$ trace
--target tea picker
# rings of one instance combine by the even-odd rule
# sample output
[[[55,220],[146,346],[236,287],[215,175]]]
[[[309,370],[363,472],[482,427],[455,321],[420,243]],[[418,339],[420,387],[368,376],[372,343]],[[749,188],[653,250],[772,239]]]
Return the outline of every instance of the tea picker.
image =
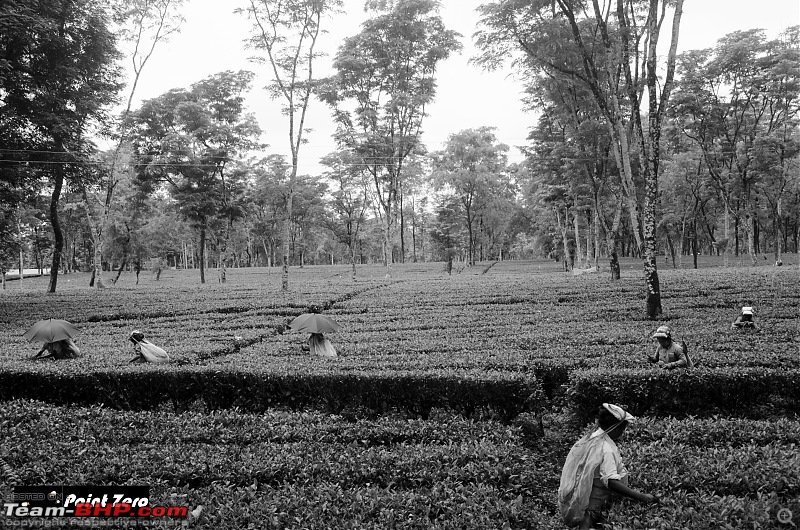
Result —
[[[605,520],[607,512],[615,498],[616,494],[649,504],[659,502],[655,495],[647,494],[632,488],[628,484],[628,471],[622,461],[617,444],[629,424],[637,419],[616,404],[604,403],[598,411],[596,422],[592,429],[573,445],[567,457],[563,468],[558,491],[558,503],[563,521],[567,526],[587,530],[599,527]]]
[[[308,342],[309,354],[325,357],[337,357],[337,352],[330,341],[322,333],[335,331],[339,329],[340,325],[336,322],[328,317],[317,313],[306,313],[297,317],[289,324],[289,328],[295,331],[311,333]]]
[[[43,341],[43,347],[32,357],[33,359],[42,358],[40,359],[50,358],[58,360],[63,359],[76,358],[81,355],[80,350],[72,340],[72,336],[78,332],[77,328],[69,322],[65,320],[55,319],[50,318],[36,322],[29,330],[24,333],[24,337],[30,342],[39,341]],[[47,355],[41,356],[47,350]]]
[[[743,306],[741,312],[741,313],[735,320],[731,325],[731,329],[752,329],[754,330],[758,328],[754,320],[753,308],[749,306]]]
[[[688,350],[686,342],[682,340],[680,344],[673,340],[672,330],[669,326],[661,325],[652,336],[658,343],[652,356],[648,355],[648,359],[650,363],[658,364],[661,368],[669,370],[683,367],[688,368],[692,368],[694,364],[688,355]]]
[[[161,348],[146,340],[143,333],[138,330],[134,330],[128,338],[134,344],[134,348],[137,354],[129,363],[142,363],[149,362],[159,364],[167,363],[170,359],[168,354]]]

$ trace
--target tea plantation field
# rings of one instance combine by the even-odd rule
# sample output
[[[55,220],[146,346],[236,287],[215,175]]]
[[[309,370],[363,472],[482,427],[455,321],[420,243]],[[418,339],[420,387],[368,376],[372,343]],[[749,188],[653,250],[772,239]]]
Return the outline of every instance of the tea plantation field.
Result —
[[[551,261],[483,263],[448,276],[440,263],[394,265],[389,276],[381,266],[362,266],[354,283],[346,266],[292,268],[290,293],[282,293],[277,269],[228,269],[228,282],[200,285],[197,271],[167,271],[159,281],[143,272],[139,283],[125,274],[116,287],[94,292],[83,273],[60,276],[58,293],[46,295],[46,277],[10,283],[0,296],[0,495],[8,495],[12,484],[150,484],[151,504],[189,505],[191,528],[476,528],[562,529],[555,496],[564,458],[600,403],[614,401],[642,418],[619,443],[634,487],[663,497],[657,507],[620,502],[608,517],[613,528],[781,528],[788,509],[800,520],[800,272],[795,255],[785,257],[786,267],[724,267],[707,257],[698,270],[661,268],[664,313],[658,322],[645,319],[640,261],[624,261],[622,279],[613,283],[605,273],[573,276]],[[66,319],[77,325],[82,358],[58,362],[29,360],[41,345],[27,343],[22,335],[34,321],[49,317]],[[339,332],[327,334],[340,354],[336,359],[312,358],[301,347],[307,336],[287,329],[293,317],[311,310],[323,312],[341,324]],[[668,323],[688,345],[696,367],[689,371],[664,371],[647,363],[653,329]],[[174,359],[167,366],[129,365],[133,352],[127,337],[137,328]],[[729,330],[742,305],[754,306],[759,332]]]

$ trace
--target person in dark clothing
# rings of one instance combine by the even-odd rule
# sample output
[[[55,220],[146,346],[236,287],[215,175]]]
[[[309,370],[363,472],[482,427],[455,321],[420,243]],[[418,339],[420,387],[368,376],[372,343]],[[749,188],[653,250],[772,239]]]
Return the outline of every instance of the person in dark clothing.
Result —
[[[669,326],[660,326],[653,335],[652,338],[657,339],[658,344],[653,356],[648,356],[649,363],[656,363],[661,367],[665,369],[671,369],[692,366],[685,351],[684,346],[674,341],[672,337],[672,332]]]

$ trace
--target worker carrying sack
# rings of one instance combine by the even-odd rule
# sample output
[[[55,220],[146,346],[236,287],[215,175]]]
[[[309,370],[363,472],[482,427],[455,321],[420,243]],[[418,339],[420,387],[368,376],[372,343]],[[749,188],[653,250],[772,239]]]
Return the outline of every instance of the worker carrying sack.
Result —
[[[592,432],[589,432],[574,444],[567,457],[562,473],[558,495],[558,502],[564,523],[570,527],[578,526],[584,519],[586,510],[589,504],[595,470],[599,467],[603,459],[602,447],[603,443],[603,436],[592,437]]]
[[[166,363],[170,361],[169,355],[161,348],[153,344],[145,339],[143,333],[135,329],[131,334],[129,338],[137,350],[138,355],[131,360],[130,363],[137,362]]]

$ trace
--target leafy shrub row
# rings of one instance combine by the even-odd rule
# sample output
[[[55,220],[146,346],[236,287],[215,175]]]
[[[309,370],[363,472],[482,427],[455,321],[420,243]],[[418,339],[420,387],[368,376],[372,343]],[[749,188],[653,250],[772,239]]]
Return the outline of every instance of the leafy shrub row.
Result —
[[[171,402],[176,410],[186,409],[195,402],[202,402],[207,410],[234,408],[254,412],[283,407],[299,410],[310,408],[321,408],[338,414],[347,408],[366,408],[376,413],[397,409],[426,419],[433,408],[457,411],[467,417],[480,410],[488,409],[507,422],[524,412],[543,410],[545,399],[541,387],[534,378],[523,375],[510,379],[507,374],[486,373],[479,376],[465,377],[450,373],[426,374],[392,372],[363,374],[334,372],[317,374],[260,372],[183,366],[179,367],[149,367],[88,372],[44,370],[37,372],[6,369],[0,371],[0,401],[21,398],[42,400],[60,405],[73,403],[82,405],[101,404],[125,410],[153,410]]]
[[[623,457],[641,489],[658,494],[662,499],[660,505],[650,508],[630,502],[613,508],[609,516],[610,527],[637,530],[689,528],[783,528],[777,513],[781,510],[800,511],[800,462],[796,442],[800,433],[800,423],[785,419],[775,422],[717,418],[700,419],[691,417],[680,420],[672,419],[635,425],[621,442]]]
[[[621,404],[635,415],[671,415],[712,414],[717,413],[743,415],[755,415],[766,412],[784,412],[797,413],[800,409],[800,369],[758,368],[695,369],[666,371],[656,368],[649,370],[622,370],[598,369],[575,371],[570,375],[567,399],[569,405],[581,422],[587,420],[604,401]]]
[[[56,407],[45,403],[19,400],[5,403],[0,416],[5,441],[0,455],[25,484],[150,484],[153,503],[203,505],[203,514],[193,527],[221,529],[256,528],[511,528],[562,529],[554,500],[566,451],[581,433],[566,427],[562,417],[548,415],[549,435],[535,444],[526,442],[521,425],[506,426],[494,421],[476,421],[437,411],[430,422],[389,415],[370,420],[312,412],[269,411],[261,414],[243,414],[230,410],[207,413],[123,412],[101,407]],[[658,494],[663,500],[657,507],[625,502],[617,504],[610,513],[612,529],[733,528],[779,528],[776,517],[780,507],[799,511],[800,467],[795,442],[800,436],[800,421],[784,419],[777,424],[757,420],[690,417],[644,420],[633,425],[618,444],[635,488]],[[728,433],[724,441],[705,444],[689,443],[724,427]],[[768,439],[780,431],[785,433],[781,439]]]
[[[469,418],[478,411],[490,410],[506,422],[525,412],[541,413],[553,402],[565,404],[581,424],[588,421],[602,402],[620,403],[634,414],[648,416],[731,414],[752,416],[763,413],[795,413],[800,410],[800,371],[759,368],[695,369],[687,371],[590,369],[569,371],[565,366],[540,364],[525,372],[448,370],[402,371],[400,367],[370,368],[361,371],[330,365],[315,358],[304,357],[302,362],[277,370],[273,367],[237,369],[217,366],[149,366],[80,372],[55,363],[41,363],[36,371],[0,369],[0,400],[19,398],[38,399],[57,404],[101,404],[125,410],[154,410],[170,403],[175,410],[186,410],[199,401],[205,410],[236,409],[255,412],[284,407],[295,410],[319,409],[338,414],[346,410],[369,411],[375,415],[396,409],[425,419],[433,409],[453,410]]]

